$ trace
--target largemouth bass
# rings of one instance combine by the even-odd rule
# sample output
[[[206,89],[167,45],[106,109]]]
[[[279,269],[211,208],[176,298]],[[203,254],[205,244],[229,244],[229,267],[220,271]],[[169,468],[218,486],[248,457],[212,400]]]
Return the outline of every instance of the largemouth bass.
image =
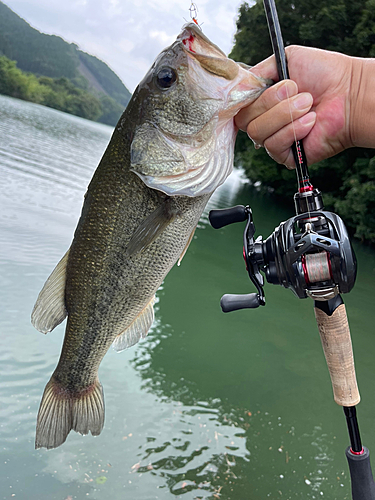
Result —
[[[155,293],[171,268],[185,253],[206,203],[216,188],[221,185],[232,170],[234,144],[237,131],[233,118],[240,108],[252,102],[270,83],[255,76],[246,67],[231,60],[192,23],[184,27],[174,43],[160,54],[134,93],[115,130],[108,146],[87,190],[82,211],[71,246],[50,276],[39,295],[32,314],[33,325],[41,332],[47,333],[68,317],[64,341],[59,362],[44,391],[37,418],[36,447],[55,448],[65,441],[71,429],[83,434],[99,435],[104,425],[104,407],[103,390],[98,378],[98,367],[111,344],[119,351],[133,345],[146,336],[154,318],[153,307]]]

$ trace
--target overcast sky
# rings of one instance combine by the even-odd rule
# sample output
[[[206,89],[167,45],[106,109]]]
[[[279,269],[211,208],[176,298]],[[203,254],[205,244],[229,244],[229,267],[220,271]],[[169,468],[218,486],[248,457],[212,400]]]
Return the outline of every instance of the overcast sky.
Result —
[[[84,51],[96,56],[106,62],[117,74],[132,93],[160,51],[174,41],[184,23],[190,19],[189,8],[192,0],[3,0],[9,7],[35,28],[45,33],[59,35],[67,41],[76,43]],[[235,31],[235,24],[241,0],[196,0],[198,11],[198,20],[205,34],[226,53],[230,52]]]

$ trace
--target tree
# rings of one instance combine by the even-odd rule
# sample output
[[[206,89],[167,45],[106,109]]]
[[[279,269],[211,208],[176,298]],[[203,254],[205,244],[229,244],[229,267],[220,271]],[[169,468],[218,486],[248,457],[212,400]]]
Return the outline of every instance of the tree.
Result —
[[[375,0],[368,0],[364,3],[357,0],[338,0],[327,4],[325,0],[301,0],[297,1],[277,0],[278,14],[285,45],[296,44],[316,47],[328,50],[343,52],[349,55],[367,57],[375,55]],[[375,222],[372,210],[375,209],[375,196],[374,151],[354,148],[310,167],[310,172],[314,184],[324,190],[324,201],[327,209],[333,209],[346,218],[348,226],[356,236],[364,241],[375,242]],[[250,65],[254,65],[272,54],[272,50],[262,0],[257,0],[251,7],[246,2],[240,6],[234,47],[229,57]],[[272,160],[263,149],[255,150],[252,143],[244,134],[240,134],[236,146],[236,163],[244,167],[247,175],[254,182],[258,181],[268,188],[272,188],[277,196],[289,200],[295,190],[295,174]],[[356,195],[362,199],[354,202]]]
[[[17,86],[24,86],[23,91],[21,88],[9,90],[11,74],[15,75],[14,69],[7,71],[8,87],[7,94],[12,95],[35,102],[41,102],[43,95],[37,98],[37,94],[47,92],[46,98],[50,105],[59,109],[73,109],[75,114],[93,116],[103,115],[105,122],[115,126],[117,121],[113,113],[116,104],[110,103],[110,109],[108,113],[98,111],[99,101],[103,92],[117,103],[117,108],[124,108],[130,99],[131,94],[118,77],[104,62],[79,50],[76,44],[67,42],[60,37],[39,32],[16,14],[0,0],[0,56],[6,56],[9,60],[16,61],[17,68],[22,71],[24,75],[34,74],[36,78],[32,82],[28,76],[21,77],[21,73],[17,73],[16,81],[12,82]],[[62,88],[54,90],[51,82],[44,81],[43,87],[39,87],[37,79],[42,76],[47,77],[55,81],[63,77],[71,82],[77,87],[91,94],[92,98],[76,93],[77,98],[69,97],[69,104],[65,102],[67,98],[62,96]],[[29,92],[33,86],[36,93],[29,99],[25,92],[26,86]],[[73,89],[69,87],[68,93],[74,95]],[[56,91],[59,95],[53,94]]]
[[[100,101],[102,110],[102,112],[99,118],[99,121],[105,124],[112,125],[116,125],[121,116],[124,110],[123,107],[118,104],[115,100],[110,97],[106,95],[102,94],[100,97]]]
[[[89,119],[94,120],[98,119],[103,113],[102,106],[98,98],[88,92],[78,88],[67,78],[61,78],[55,79],[48,77],[42,77],[38,78],[32,74],[22,72],[16,65],[16,63],[3,56],[0,59],[0,93],[6,95],[33,102]]]

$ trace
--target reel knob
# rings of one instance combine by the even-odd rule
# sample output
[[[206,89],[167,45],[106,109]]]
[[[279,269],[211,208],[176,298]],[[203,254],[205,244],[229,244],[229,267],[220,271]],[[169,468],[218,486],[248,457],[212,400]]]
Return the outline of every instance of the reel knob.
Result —
[[[244,222],[248,217],[247,207],[240,205],[239,205],[226,209],[221,209],[211,210],[209,213],[209,220],[211,225],[214,229],[218,229],[227,225],[238,222]]]
[[[259,295],[255,293],[249,294],[226,294],[222,296],[220,303],[223,312],[231,312],[237,310],[248,308],[256,308],[261,305],[261,301]]]

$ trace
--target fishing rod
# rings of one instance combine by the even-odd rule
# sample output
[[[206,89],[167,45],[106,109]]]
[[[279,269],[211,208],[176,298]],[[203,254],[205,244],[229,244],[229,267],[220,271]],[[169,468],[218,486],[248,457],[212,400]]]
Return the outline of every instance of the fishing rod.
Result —
[[[355,283],[357,266],[346,228],[341,218],[336,214],[324,210],[322,195],[310,182],[306,158],[302,142],[296,140],[292,147],[296,168],[298,190],[294,196],[296,215],[281,223],[264,242],[261,235],[254,239],[255,229],[251,207],[239,206],[221,210],[212,210],[209,215],[211,225],[217,229],[236,222],[247,221],[244,233],[244,257],[248,274],[258,292],[242,295],[225,294],[220,301],[223,313],[246,308],[255,308],[265,305],[264,282],[263,272],[268,283],[281,285],[292,290],[298,298],[313,298],[314,310],[323,349],[330,374],[335,402],[343,408],[346,419],[350,441],[350,445],[345,451],[350,470],[353,500],[375,500],[375,486],[371,469],[369,450],[362,445],[356,412],[356,406],[360,400],[356,377],[350,331],[344,303],[341,294],[350,292]],[[274,0],[263,0],[272,45],[280,81],[289,77],[284,45]]]

